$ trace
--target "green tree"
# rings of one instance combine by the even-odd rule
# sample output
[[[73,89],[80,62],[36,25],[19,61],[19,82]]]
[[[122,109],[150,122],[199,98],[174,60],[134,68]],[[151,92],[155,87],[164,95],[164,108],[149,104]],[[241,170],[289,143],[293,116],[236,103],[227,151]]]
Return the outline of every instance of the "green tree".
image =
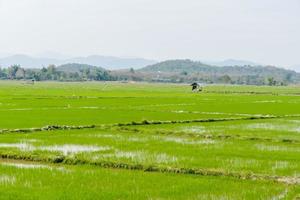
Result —
[[[15,78],[18,79],[24,79],[25,77],[25,70],[24,69],[19,67],[16,73],[15,74]]]
[[[16,78],[16,74],[20,67],[20,65],[12,65],[12,66],[8,68],[8,77],[11,79],[15,79]]]
[[[228,75],[223,75],[225,76],[222,76],[218,79],[223,83],[227,83],[225,84],[231,83],[231,77]]]
[[[276,84],[276,79],[275,81],[274,77],[270,77],[266,80],[268,81],[268,85],[271,86],[275,86]]]

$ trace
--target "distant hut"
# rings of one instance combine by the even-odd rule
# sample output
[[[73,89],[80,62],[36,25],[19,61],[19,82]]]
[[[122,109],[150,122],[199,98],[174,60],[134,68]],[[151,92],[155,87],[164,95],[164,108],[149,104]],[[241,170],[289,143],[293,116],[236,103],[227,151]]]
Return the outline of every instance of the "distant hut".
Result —
[[[199,83],[193,82],[195,83],[193,83],[189,86],[192,86],[192,91],[194,92],[198,92],[202,91],[202,88]]]

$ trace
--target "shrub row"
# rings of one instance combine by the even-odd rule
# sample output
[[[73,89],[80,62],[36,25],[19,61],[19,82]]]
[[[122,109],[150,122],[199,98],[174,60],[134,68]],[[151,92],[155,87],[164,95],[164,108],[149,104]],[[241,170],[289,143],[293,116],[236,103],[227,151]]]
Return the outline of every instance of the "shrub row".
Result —
[[[140,122],[135,122],[135,121],[127,123],[119,123],[115,125],[117,126],[130,126],[149,125],[166,124],[170,124],[189,123],[196,123],[215,122],[229,121],[246,120],[250,120],[265,119],[280,118],[283,116],[279,116],[267,115],[265,116],[254,116],[248,117],[230,118],[225,118],[207,119],[201,119],[185,120],[181,120],[163,121],[152,121],[144,120]]]
[[[203,176],[217,176],[230,177],[240,179],[255,180],[259,180],[272,181],[292,185],[300,185],[300,177],[276,176],[264,175],[260,174],[248,173],[228,172],[223,170],[211,169],[184,168],[167,167],[159,166],[148,166],[140,164],[121,163],[109,161],[92,161],[79,159],[75,157],[56,156],[52,157],[41,157],[29,155],[4,154],[0,154],[0,158],[5,159],[23,160],[28,161],[40,162],[55,163],[59,163],[71,165],[92,165],[101,167],[106,168],[113,168],[133,170],[141,170],[145,172],[175,173],[178,174],[189,174]]]
[[[96,126],[97,125],[92,125],[76,126],[58,125],[47,125],[47,126],[40,128],[36,128],[18,129],[4,129],[0,130],[0,134],[9,133],[26,133],[35,132],[44,131],[61,130],[67,130],[80,129],[95,128]]]

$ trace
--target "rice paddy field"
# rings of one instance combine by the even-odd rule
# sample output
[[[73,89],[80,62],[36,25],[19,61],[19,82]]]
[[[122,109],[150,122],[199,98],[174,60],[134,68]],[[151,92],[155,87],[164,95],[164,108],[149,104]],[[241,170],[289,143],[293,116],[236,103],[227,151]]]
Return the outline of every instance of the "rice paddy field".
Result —
[[[1,81],[0,86],[0,199],[142,199],[187,199],[192,200],[267,199],[272,200],[291,199],[296,200],[300,198],[300,86],[274,87],[209,85],[200,93],[193,93],[188,85],[135,83],[91,82],[73,83],[41,82],[31,85],[10,81]]]

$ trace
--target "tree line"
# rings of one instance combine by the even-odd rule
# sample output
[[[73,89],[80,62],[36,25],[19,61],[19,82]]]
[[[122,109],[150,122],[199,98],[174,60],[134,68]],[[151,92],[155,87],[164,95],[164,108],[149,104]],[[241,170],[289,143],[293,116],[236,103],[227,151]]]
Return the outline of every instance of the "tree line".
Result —
[[[268,85],[272,86],[279,85],[285,85],[293,83],[297,83],[297,79],[295,79],[294,74],[290,73],[280,74],[280,76],[274,72],[272,77],[268,74],[263,75],[249,75],[233,73],[232,75],[218,73],[208,74],[201,72],[182,71],[180,72],[155,72],[130,69],[128,70],[123,70],[109,71],[99,67],[81,64],[68,64],[60,66],[50,65],[48,67],[44,67],[40,69],[27,69],[23,68],[19,65],[13,65],[7,68],[0,68],[0,79],[16,80],[55,81],[135,81],[158,82],[181,83],[200,82],[210,84],[228,84],[261,85]]]
[[[60,81],[80,81],[91,80],[100,81],[104,80],[106,81],[110,80],[114,80],[112,76],[110,75],[108,71],[96,67],[90,68],[86,68],[78,69],[77,71],[59,70],[59,68],[54,65],[49,65],[48,67],[44,67],[40,69],[27,69],[23,68],[19,65],[13,65],[7,68],[0,68],[0,79],[5,80],[5,79],[16,80],[28,80],[43,81],[47,80]]]

